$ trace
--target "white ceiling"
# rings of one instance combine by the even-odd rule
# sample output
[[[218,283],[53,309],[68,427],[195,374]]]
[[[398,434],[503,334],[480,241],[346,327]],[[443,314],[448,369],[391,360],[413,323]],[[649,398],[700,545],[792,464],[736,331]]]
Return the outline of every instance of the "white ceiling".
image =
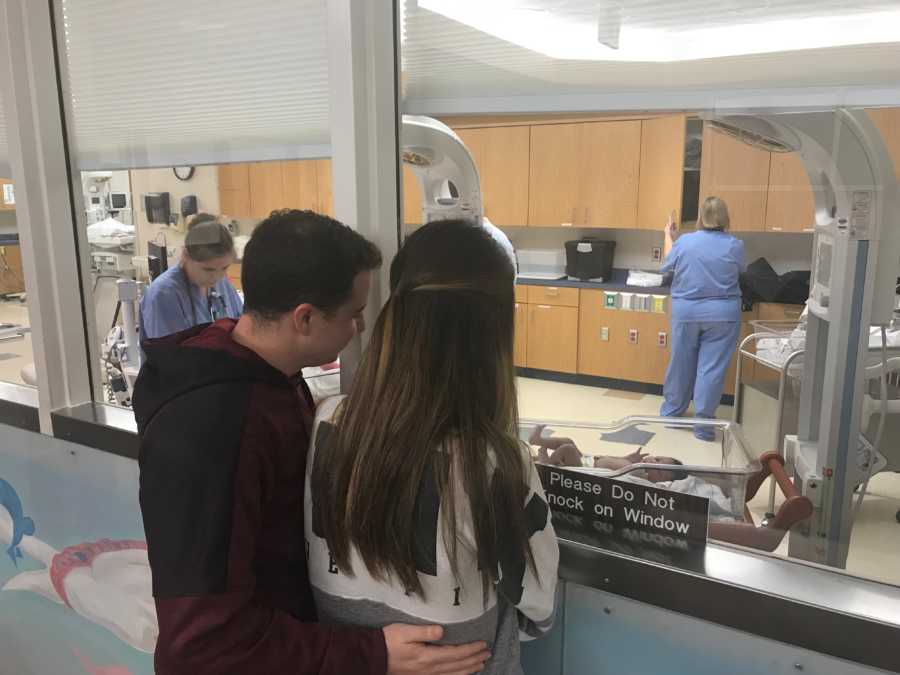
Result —
[[[743,90],[774,93],[812,89],[871,91],[876,99],[867,103],[882,104],[895,95],[900,105],[900,42],[663,63],[556,60],[418,7],[417,0],[406,0],[403,54],[407,110],[419,112],[500,112],[505,103],[514,103],[518,111],[560,108],[552,103],[554,97],[577,96],[585,100],[584,109],[591,107],[587,97],[605,97],[614,108],[614,94],[639,94],[650,108],[654,99],[671,100],[672,94],[706,91],[737,92]],[[885,10],[900,10],[900,2],[864,0],[851,4],[844,1],[771,0],[767,1],[711,0],[664,2],[660,0],[619,1],[623,23],[676,32],[696,28]],[[529,7],[587,21],[597,22],[599,1],[593,0],[528,0]]]
[[[601,10],[611,7],[620,10],[625,23],[645,28],[679,30],[771,21],[782,19],[799,19],[825,15],[836,16],[857,14],[874,11],[898,9],[898,3],[885,0],[859,0],[851,4],[844,0],[771,0],[767,1],[723,0],[712,2],[708,0],[680,0],[665,2],[658,0],[619,0],[615,1],[581,0],[521,0],[512,4],[530,9],[537,12],[545,12],[564,18],[594,22],[605,14]]]

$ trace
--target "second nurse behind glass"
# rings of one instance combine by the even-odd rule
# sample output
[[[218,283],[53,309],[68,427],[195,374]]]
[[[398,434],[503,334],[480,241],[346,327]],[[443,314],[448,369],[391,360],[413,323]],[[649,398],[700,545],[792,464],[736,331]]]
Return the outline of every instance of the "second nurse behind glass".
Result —
[[[226,277],[227,268],[235,261],[234,241],[226,227],[209,214],[199,214],[191,220],[185,240],[180,264],[169,269],[150,284],[141,301],[140,310],[141,339],[158,338],[177,333],[198,325],[213,322],[223,318],[239,318],[243,309],[242,299]]]

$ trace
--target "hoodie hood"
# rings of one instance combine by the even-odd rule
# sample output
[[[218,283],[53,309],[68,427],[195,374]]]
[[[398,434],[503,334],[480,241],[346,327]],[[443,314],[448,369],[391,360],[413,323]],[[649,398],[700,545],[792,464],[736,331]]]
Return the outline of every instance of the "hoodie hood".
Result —
[[[139,433],[143,433],[146,426],[161,408],[178,397],[206,386],[228,382],[261,383],[280,388],[290,389],[294,386],[284,374],[266,362],[253,351],[235,342],[231,337],[236,321],[225,319],[215,323],[198,326],[177,334],[143,342],[142,347],[146,357],[137,379],[132,402]]]

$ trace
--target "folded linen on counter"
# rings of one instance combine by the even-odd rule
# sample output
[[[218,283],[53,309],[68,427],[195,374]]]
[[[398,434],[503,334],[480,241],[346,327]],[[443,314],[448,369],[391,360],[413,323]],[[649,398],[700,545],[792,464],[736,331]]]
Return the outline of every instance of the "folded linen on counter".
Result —
[[[627,285],[631,286],[646,287],[657,287],[663,285],[663,275],[658,273],[651,272],[640,270],[629,270],[627,281]]]

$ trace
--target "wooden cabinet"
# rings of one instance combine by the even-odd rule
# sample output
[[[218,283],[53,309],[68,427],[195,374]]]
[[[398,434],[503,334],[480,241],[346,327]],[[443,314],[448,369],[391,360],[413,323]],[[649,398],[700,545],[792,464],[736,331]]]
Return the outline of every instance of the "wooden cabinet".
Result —
[[[286,198],[284,189],[283,172],[283,162],[272,161],[274,162],[254,162],[249,165],[250,207],[251,216],[257,218],[267,218],[272,211],[284,208]]]
[[[773,232],[813,232],[815,224],[814,198],[810,181],[802,160],[794,153],[771,153],[766,207],[765,230]]]
[[[533,125],[530,130],[529,207],[528,226],[571,226],[580,221],[577,213],[580,195],[581,124]]]
[[[638,331],[638,344],[632,345],[636,350],[636,357],[632,365],[636,372],[636,380],[642,382],[663,385],[670,357],[670,320],[667,314],[647,312],[629,312],[635,316],[631,319]]]
[[[529,226],[563,226],[627,228],[636,226],[641,127],[640,121],[611,121],[570,124],[537,125],[532,127],[529,180]]]
[[[423,220],[423,195],[422,188],[416,176],[413,171],[407,164],[402,164],[403,183],[404,223],[408,226],[413,226],[412,229],[422,224]]]
[[[281,162],[281,175],[283,187],[283,200],[280,208],[319,211],[318,174],[317,161],[309,161],[297,160]]]
[[[317,202],[316,211],[334,218],[333,178],[332,169],[332,161],[329,159],[314,160],[316,169],[317,181],[317,193],[318,197]]]
[[[583,291],[581,293],[578,351],[578,372],[582,374],[654,384],[663,384],[670,353],[669,319],[667,314],[605,308],[603,291]]]
[[[893,162],[896,175],[898,182],[900,182],[900,108],[880,108],[867,110],[869,116],[880,132]]]
[[[333,216],[331,166],[330,159],[317,160],[304,160],[263,162],[222,165],[218,167],[220,212],[227,216],[237,218],[266,218],[273,210],[288,209],[307,209]]]
[[[529,193],[530,132],[529,126],[510,126],[461,129],[455,130],[472,154],[479,172],[484,214],[495,226],[524,226],[528,221]]]
[[[747,145],[722,133],[714,131],[709,124],[704,126],[700,186],[700,206],[708,196],[717,196],[725,200],[729,208],[732,231],[763,231],[765,227],[770,164],[770,152]]]
[[[638,190],[641,152],[641,121],[617,121],[587,123],[582,126],[582,139],[580,145],[580,198],[576,206],[580,207],[578,224],[586,227],[607,228],[635,228],[637,221]]]
[[[758,317],[760,321],[791,322],[799,321],[801,315],[804,308],[804,305],[775,303],[758,303]]]
[[[527,291],[527,301],[531,304],[547,304],[560,306],[579,307],[579,289],[575,288],[563,288],[551,286],[545,286],[531,285],[526,287]]]
[[[0,246],[0,295],[25,293],[24,275],[21,255],[21,251],[18,244]]]
[[[249,164],[228,164],[218,166],[218,172],[220,207],[220,212],[227,216],[235,218],[251,218],[250,199]]]
[[[529,304],[526,345],[526,365],[530,368],[575,374],[577,362],[578,318],[578,308],[540,304],[536,305]]]
[[[528,305],[520,302],[516,302],[515,307],[514,361],[515,367],[526,367],[527,363],[528,309]]]
[[[684,161],[686,130],[686,115],[671,116],[642,120],[641,125],[641,141],[640,174],[638,193],[637,228],[642,229],[661,230],[671,211],[675,210],[677,223],[681,222],[681,209],[684,179]]]
[[[629,367],[624,361],[627,339],[626,317],[624,311],[604,308],[604,292],[590,290],[581,292],[579,323],[578,356],[578,373],[588,375],[617,379],[624,379]]]

